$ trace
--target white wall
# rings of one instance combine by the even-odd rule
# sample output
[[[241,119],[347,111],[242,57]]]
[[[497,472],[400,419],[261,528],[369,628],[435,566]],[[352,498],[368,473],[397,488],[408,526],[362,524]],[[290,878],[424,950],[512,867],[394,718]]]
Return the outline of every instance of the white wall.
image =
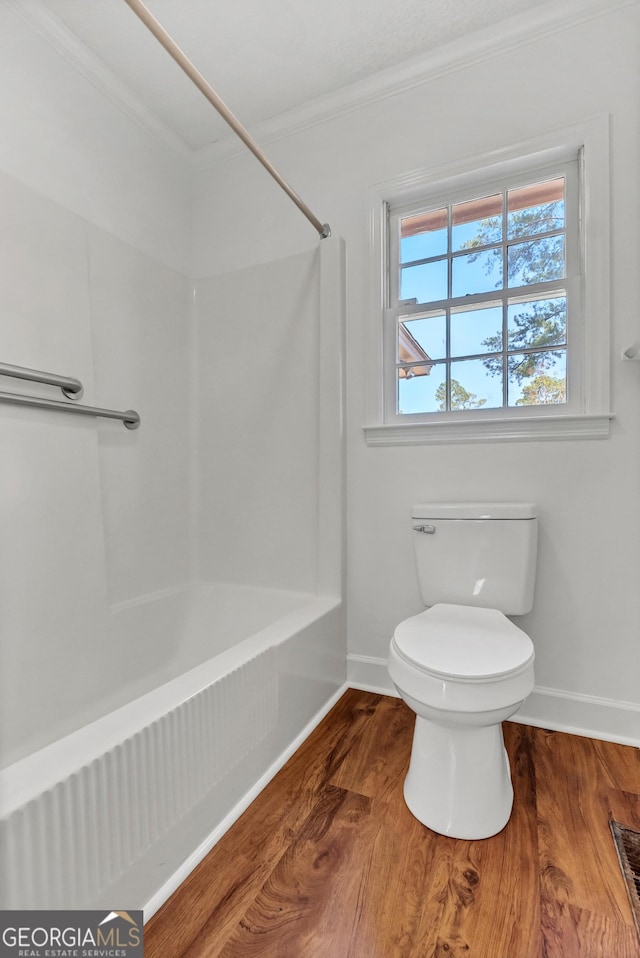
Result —
[[[0,4],[0,116],[3,120],[0,141],[0,169],[92,223],[176,269],[187,272],[190,223],[188,196],[189,173],[185,164],[128,117],[72,65],[19,16],[20,4]]]
[[[536,610],[523,622],[536,644],[538,685],[561,691],[561,704],[586,698],[638,703],[636,602],[640,577],[640,402],[640,365],[618,361],[620,349],[636,339],[639,296],[637,202],[638,3],[560,29],[535,31],[466,67],[449,71],[270,144],[269,154],[313,209],[348,241],[348,340],[349,600],[351,665],[370,656],[382,676],[389,634],[399,619],[420,609],[408,531],[409,505],[418,498],[527,497],[539,502],[542,525]],[[99,681],[113,654],[103,628],[109,606],[180,582],[195,571],[193,489],[192,444],[180,427],[195,409],[195,376],[189,276],[199,277],[203,306],[212,290],[229,295],[235,270],[316,250],[317,235],[251,157],[242,152],[201,171],[197,177],[88,83],[20,20],[11,5],[0,6],[0,240],[5,267],[0,286],[2,360],[76,375],[86,383],[86,403],[140,408],[144,429],[131,433],[119,425],[0,406],[3,451],[0,562],[0,597],[3,661],[3,736],[13,735],[11,758],[64,732],[67,702],[85,719],[91,717],[90,680]],[[368,237],[368,188],[409,170],[454,161],[604,113],[612,119],[613,407],[616,416],[609,441],[368,448],[363,439],[367,390],[366,356],[373,322]],[[296,469],[296,515],[306,508],[304,466]],[[216,482],[215,453],[206,452],[202,475]],[[210,532],[219,517],[211,500],[205,510]],[[221,571],[207,543],[202,565]],[[212,349],[219,345],[212,326],[202,330]],[[279,475],[272,459],[269,485],[274,488]],[[187,326],[184,339],[175,324],[179,313]],[[221,384],[232,378],[223,356]]]
[[[86,387],[81,403],[118,409],[137,408],[143,427],[132,432],[117,422],[0,405],[0,556],[1,716],[3,761],[7,763],[101,713],[100,699],[136,652],[135,644],[109,634],[109,610],[122,602],[188,581],[193,573],[191,490],[192,349],[190,284],[182,270],[187,259],[189,210],[186,172],[22,22],[7,5],[0,12],[0,358],[4,362],[78,377]],[[3,378],[1,389],[63,399],[60,391]]]
[[[567,708],[580,701],[605,735],[609,703],[639,703],[637,596],[640,579],[640,365],[620,362],[620,350],[638,338],[639,273],[635,267],[640,250],[637,211],[639,207],[637,164],[640,147],[638,123],[638,3],[558,29],[525,31],[519,42],[497,36],[493,55],[477,58],[388,97],[376,100],[269,144],[269,156],[322,220],[327,220],[347,241],[349,640],[354,674],[358,674],[358,657],[376,658],[376,674],[382,677],[389,638],[397,621],[420,610],[409,529],[409,509],[413,501],[424,499],[527,499],[539,503],[541,525],[538,586],[534,611],[520,622],[536,643],[538,687],[559,690]],[[612,136],[612,409],[616,415],[609,440],[381,448],[367,448],[362,430],[366,422],[367,375],[366,358],[375,322],[369,254],[368,191],[374,185],[412,170],[453,162],[600,115],[610,113]],[[247,266],[317,244],[313,230],[286,201],[250,156],[234,155],[201,172],[195,207],[194,273],[230,270],[240,255]],[[240,206],[256,211],[250,233],[236,211]],[[637,711],[622,713],[621,724],[635,721],[635,735],[640,724]]]
[[[315,592],[317,575],[318,509],[318,434],[319,254],[315,251],[196,282],[196,313],[198,320],[199,431],[198,436],[199,487],[198,532],[200,578],[207,580],[250,583],[257,586]]]
[[[89,286],[91,301],[91,325],[96,401],[111,408],[134,408],[141,414],[142,426],[133,433],[106,420],[98,420],[99,461],[109,603],[114,605],[185,583],[194,576],[196,546],[192,540],[192,509],[194,411],[196,406],[191,305],[192,284],[187,277],[93,226],[89,231]]]
[[[19,5],[0,7],[0,361],[75,376],[84,383],[83,404],[140,412],[141,428],[132,432],[119,423],[0,404],[0,694],[1,764],[8,764],[119,705],[124,673],[154,668],[146,642],[122,631],[112,613],[125,605],[204,578],[312,592],[325,572],[318,565],[319,489],[318,444],[335,445],[318,408],[319,375],[332,376],[319,359],[335,329],[321,340],[319,329],[323,276],[317,249],[254,270],[206,271],[196,285],[191,278],[191,176],[187,161],[131,120],[18,15]],[[58,390],[3,378],[1,389],[62,399]]]

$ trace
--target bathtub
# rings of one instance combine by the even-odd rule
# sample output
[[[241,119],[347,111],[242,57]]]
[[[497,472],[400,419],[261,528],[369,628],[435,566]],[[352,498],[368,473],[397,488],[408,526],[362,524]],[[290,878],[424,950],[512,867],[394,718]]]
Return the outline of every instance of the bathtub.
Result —
[[[147,920],[213,845],[337,699],[345,684],[344,611],[338,598],[230,585],[201,583],[119,608],[111,619],[114,658],[126,664],[112,697],[97,705],[101,716],[0,771],[0,856],[2,872],[0,909],[118,908],[143,909]]]

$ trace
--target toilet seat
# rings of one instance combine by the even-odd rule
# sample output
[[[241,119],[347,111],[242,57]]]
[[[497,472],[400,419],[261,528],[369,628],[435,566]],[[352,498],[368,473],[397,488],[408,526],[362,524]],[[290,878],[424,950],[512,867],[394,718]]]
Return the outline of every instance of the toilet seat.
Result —
[[[447,604],[437,604],[427,610],[400,623],[394,632],[393,644],[398,655],[410,666],[429,676],[451,679],[464,683],[485,682],[516,675],[528,669],[534,658],[534,649],[530,638],[500,612],[493,609]]]

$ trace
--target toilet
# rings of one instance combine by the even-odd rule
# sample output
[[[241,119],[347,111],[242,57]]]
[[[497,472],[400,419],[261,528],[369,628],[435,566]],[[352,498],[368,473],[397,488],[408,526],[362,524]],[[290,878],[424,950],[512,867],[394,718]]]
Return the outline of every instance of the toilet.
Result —
[[[427,503],[412,507],[412,531],[421,597],[428,609],[398,624],[390,644],[388,671],[401,698],[417,713],[410,762],[403,789],[407,807],[422,824],[441,834],[460,839],[486,839],[502,830],[510,818],[514,793],[500,724],[514,714],[532,690],[534,682],[534,647],[529,637],[506,617],[525,614],[532,608],[537,554],[537,517],[533,503]]]

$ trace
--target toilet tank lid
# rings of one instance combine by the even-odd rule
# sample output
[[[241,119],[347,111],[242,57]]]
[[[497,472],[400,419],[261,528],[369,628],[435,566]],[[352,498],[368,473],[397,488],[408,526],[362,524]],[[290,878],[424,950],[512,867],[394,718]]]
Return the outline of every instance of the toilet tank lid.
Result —
[[[417,519],[532,519],[537,517],[536,503],[508,502],[493,502],[489,503],[477,502],[462,502],[434,503],[413,504],[412,511],[412,518]]]

